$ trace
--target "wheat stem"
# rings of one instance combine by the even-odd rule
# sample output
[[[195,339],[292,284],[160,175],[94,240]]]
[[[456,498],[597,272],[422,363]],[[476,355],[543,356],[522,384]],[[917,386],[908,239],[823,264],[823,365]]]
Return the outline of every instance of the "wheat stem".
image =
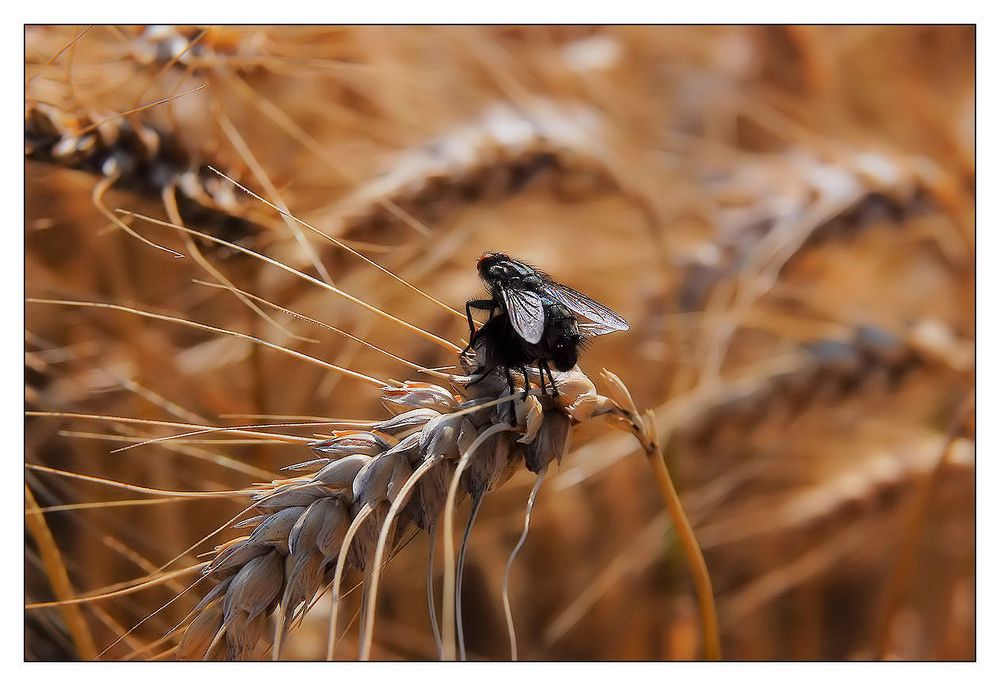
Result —
[[[655,424],[655,416],[650,410],[646,415],[648,435],[652,438],[650,445],[644,447],[666,509],[670,516],[682,547],[695,586],[702,629],[705,657],[709,660],[720,660],[721,654],[717,616],[711,579],[701,551],[674,485],[661,450]]]
[[[47,524],[29,487],[25,484],[25,499],[28,506],[27,525],[38,547],[48,579],[54,593],[60,600],[59,611],[71,636],[79,657],[84,660],[92,660],[96,654],[96,646],[81,610],[68,604],[75,594],[56,542]]]
[[[422,476],[439,463],[440,459],[429,459],[422,462],[400,489],[393,501],[380,532],[371,566],[372,574],[370,583],[366,589],[367,602],[363,619],[359,659],[366,662],[370,657],[373,639],[376,606],[381,567],[387,541],[394,528],[395,518],[408,501],[408,495]]]
[[[512,662],[518,660],[517,641],[509,595],[509,583],[514,561],[525,543],[529,532],[531,513],[548,468],[547,464],[539,471],[527,501],[524,523],[521,534],[506,563],[502,585],[502,600],[510,644]]]
[[[903,537],[896,554],[885,594],[886,598],[884,607],[877,626],[875,650],[877,658],[886,660],[891,649],[892,629],[892,622],[902,602],[907,580],[911,577],[928,511],[931,507],[934,489],[948,465],[952,453],[951,448],[960,435],[961,425],[960,420],[972,412],[973,405],[970,397],[961,407],[938,458],[933,467],[921,481],[906,520]]]
[[[370,504],[365,504],[356,514],[344,537],[338,556],[335,571],[332,587],[332,600],[326,658],[327,661],[333,660],[336,646],[336,634],[337,622],[340,600],[340,585],[351,543],[363,523],[375,511]]]
[[[463,584],[465,561],[472,530],[485,497],[485,493],[479,493],[473,497],[473,502],[460,547],[457,564],[455,599],[456,613],[456,626],[458,649],[458,656],[460,661],[466,661],[467,657],[466,652],[463,617],[462,602]]]
[[[444,511],[444,577],[442,601],[442,636],[445,660],[454,660],[456,653],[455,637],[456,633],[455,598],[456,570],[454,531],[454,514],[457,492],[461,476],[475,452],[488,439],[495,434],[511,430],[511,427],[503,424],[494,424],[482,432],[464,453],[458,463],[450,485]]]

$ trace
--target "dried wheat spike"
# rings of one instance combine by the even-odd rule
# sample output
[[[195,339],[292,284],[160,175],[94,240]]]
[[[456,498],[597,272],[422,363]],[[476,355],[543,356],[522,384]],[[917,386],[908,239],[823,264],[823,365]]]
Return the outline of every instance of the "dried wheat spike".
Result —
[[[680,300],[685,311],[703,307],[710,292],[717,283],[746,268],[754,252],[763,246],[793,246],[792,252],[786,256],[786,263],[805,250],[836,238],[849,238],[887,218],[897,224],[907,217],[929,211],[943,175],[929,159],[863,152],[826,160],[799,150],[782,154],[755,157],[751,163],[710,175],[707,191],[720,209],[712,220],[717,228],[717,237],[694,248],[684,264]]]
[[[347,533],[357,517],[367,517],[350,543],[344,565],[358,569],[368,568],[390,505],[397,504],[396,542],[410,529],[432,530],[441,514],[455,470],[463,454],[471,454],[459,484],[466,495],[478,498],[503,484],[522,464],[536,474],[567,453],[571,425],[602,414],[615,422],[636,423],[635,413],[609,397],[598,395],[592,382],[578,368],[554,377],[559,396],[522,395],[523,388],[511,388],[496,372],[469,387],[470,376],[451,376],[450,388],[414,381],[383,389],[383,404],[396,414],[366,431],[340,431],[312,445],[315,458],[286,469],[309,472],[258,486],[252,497],[255,514],[236,526],[254,527],[250,534],[221,545],[204,573],[218,582],[191,614],[177,653],[180,659],[248,659],[261,656],[258,646],[264,637],[268,617],[277,607],[283,635],[330,583]],[[462,359],[467,371],[471,369],[471,359]]]
[[[230,27],[211,27],[203,30],[195,27],[181,27],[161,25],[151,25],[143,28],[133,39],[129,46],[130,53],[133,59],[143,65],[160,67],[170,64],[195,70],[214,67],[231,65],[239,71],[247,72],[256,68],[256,61],[263,56],[264,34],[258,31],[247,34],[235,32]]]
[[[700,530],[699,535],[704,545],[711,548],[736,543],[742,543],[760,536],[780,536],[792,532],[805,536],[844,527],[847,521],[882,514],[893,509],[908,496],[914,493],[918,484],[930,474],[940,459],[944,437],[935,433],[910,437],[903,448],[886,449],[858,459],[854,467],[814,485],[796,490],[781,503],[767,507],[766,511],[740,512],[721,518]],[[971,440],[956,447],[957,457],[952,460],[945,474],[950,484],[967,484],[972,473]]]
[[[792,371],[764,378],[762,383],[745,390],[738,396],[728,396],[708,408],[695,419],[679,427],[676,436],[703,445],[711,443],[721,425],[735,425],[750,429],[771,417],[791,418],[819,404],[832,402],[876,388],[891,389],[897,387],[909,373],[922,367],[937,366],[963,372],[972,367],[971,346],[962,344],[940,321],[923,320],[904,338],[876,326],[859,326],[848,339],[821,340],[803,345],[801,351],[806,357],[806,363]]]
[[[244,240],[255,232],[254,224],[247,219],[247,203],[232,184],[212,172],[196,160],[176,137],[151,125],[141,123],[134,117],[79,117],[46,104],[33,104],[27,108],[25,122],[25,155],[28,159],[86,172],[110,180],[113,186],[159,199],[168,187],[174,187],[182,216],[200,226],[212,227],[221,237],[233,242]]]
[[[602,143],[605,137],[602,122],[594,110],[581,105],[538,99],[527,105],[493,104],[479,118],[426,144],[399,154],[387,171],[362,186],[344,200],[337,209],[335,221],[344,232],[374,228],[401,221],[408,215],[424,222],[432,222],[457,207],[483,201],[494,200],[520,192],[544,176],[549,176],[558,192],[580,195],[604,186],[625,191],[612,170]]]

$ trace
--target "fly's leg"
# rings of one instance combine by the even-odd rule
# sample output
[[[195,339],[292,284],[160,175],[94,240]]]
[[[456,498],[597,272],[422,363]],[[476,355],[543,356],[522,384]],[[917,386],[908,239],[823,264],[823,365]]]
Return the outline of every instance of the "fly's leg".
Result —
[[[492,300],[480,299],[467,301],[465,309],[469,328],[469,342],[460,354],[462,355],[471,350],[477,333],[471,313],[472,308],[489,311],[491,319],[497,304]]]
[[[522,396],[522,401],[526,400],[530,393],[530,379],[528,371],[526,367],[522,365],[520,368],[520,371],[523,376],[524,380],[524,388]]]
[[[510,413],[510,426],[517,426],[516,412],[513,400],[509,400],[506,404]],[[510,393],[513,394],[515,390],[513,378],[510,368],[505,368],[505,374],[507,382],[509,386]]]
[[[543,396],[546,394],[546,380],[542,365],[544,364],[544,360],[539,360],[538,366],[536,367],[539,373],[540,381],[540,391]]]
[[[551,390],[551,397],[555,398],[558,397],[559,393],[555,384],[553,374],[547,360],[543,359],[539,361],[539,372],[543,382],[542,389],[544,393],[544,381],[545,375],[547,372],[549,379],[549,386]]]
[[[485,367],[481,367],[474,372],[473,371],[473,376],[478,375],[478,378],[471,379],[466,385],[466,387],[470,387],[483,381],[488,375],[490,370]]]

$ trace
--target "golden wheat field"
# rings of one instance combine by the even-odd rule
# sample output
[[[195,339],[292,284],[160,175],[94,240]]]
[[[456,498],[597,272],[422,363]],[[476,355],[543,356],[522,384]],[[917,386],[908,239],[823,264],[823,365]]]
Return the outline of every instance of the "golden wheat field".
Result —
[[[701,660],[975,660],[974,491],[974,26],[487,26],[26,26],[25,31],[25,660]],[[508,253],[620,313],[629,330],[587,329],[578,367],[544,377],[542,370],[477,372],[487,350],[471,342],[465,302],[488,297],[476,261],[489,251]],[[508,314],[474,310],[475,328]]]

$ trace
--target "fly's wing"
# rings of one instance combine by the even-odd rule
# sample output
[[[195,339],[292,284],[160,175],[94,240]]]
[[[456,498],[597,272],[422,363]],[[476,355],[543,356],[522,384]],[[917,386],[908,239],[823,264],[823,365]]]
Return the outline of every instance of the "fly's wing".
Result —
[[[578,329],[581,335],[585,338],[591,338],[611,333],[617,330],[602,324],[597,324],[589,322],[578,323]]]
[[[540,296],[535,292],[509,288],[501,288],[500,294],[512,325],[515,330],[526,342],[534,344],[540,341],[544,333],[545,317],[543,304]]]
[[[555,282],[551,282],[545,285],[549,293],[553,298],[574,312],[594,322],[586,325],[586,334],[592,336],[598,336],[617,331],[629,331],[629,325],[621,316],[606,306],[601,304],[569,287]]]

